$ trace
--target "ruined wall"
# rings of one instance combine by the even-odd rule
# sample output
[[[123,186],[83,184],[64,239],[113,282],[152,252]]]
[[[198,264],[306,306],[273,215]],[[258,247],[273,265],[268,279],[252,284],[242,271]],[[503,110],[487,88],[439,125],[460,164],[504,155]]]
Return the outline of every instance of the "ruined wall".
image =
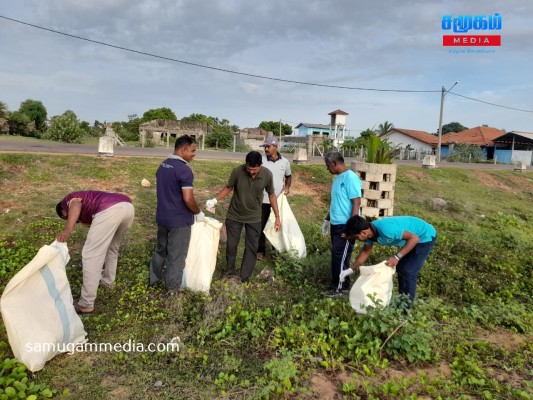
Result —
[[[165,144],[167,140],[167,136],[174,137],[178,137],[186,134],[196,137],[197,141],[200,140],[201,136],[211,133],[211,127],[209,124],[196,121],[189,121],[173,120],[159,119],[144,123],[139,126],[139,138],[142,146],[145,146],[147,140],[152,140],[157,145],[161,145]]]

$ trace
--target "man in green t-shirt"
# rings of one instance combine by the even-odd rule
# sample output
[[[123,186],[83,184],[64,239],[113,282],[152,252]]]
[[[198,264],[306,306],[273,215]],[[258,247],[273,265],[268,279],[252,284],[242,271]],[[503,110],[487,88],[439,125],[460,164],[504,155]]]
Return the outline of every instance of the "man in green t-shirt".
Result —
[[[241,265],[240,278],[243,282],[249,279],[255,267],[257,254],[258,243],[261,232],[261,220],[263,191],[267,191],[275,218],[275,228],[278,232],[281,227],[280,218],[274,188],[272,173],[267,169],[262,167],[262,155],[256,151],[251,151],[246,155],[245,164],[234,168],[226,185],[215,197],[206,202],[206,208],[213,213],[217,203],[233,191],[225,222],[227,234],[226,257],[229,274],[234,274],[238,246],[243,225],[245,229],[245,249]]]

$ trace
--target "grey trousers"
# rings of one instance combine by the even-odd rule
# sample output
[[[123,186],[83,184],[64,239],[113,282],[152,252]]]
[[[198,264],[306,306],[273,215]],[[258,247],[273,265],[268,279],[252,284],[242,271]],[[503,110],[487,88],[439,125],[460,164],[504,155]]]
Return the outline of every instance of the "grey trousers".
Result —
[[[149,279],[149,284],[152,285],[157,283],[162,280],[163,270],[166,264],[165,276],[166,291],[177,291],[181,286],[191,234],[191,226],[175,228],[169,228],[158,225],[156,248],[150,264]]]
[[[132,224],[134,217],[134,208],[132,204],[128,202],[122,202],[114,205],[105,210],[100,212],[95,215],[92,222],[82,251],[83,273],[83,281],[80,298],[78,304],[83,307],[94,307],[94,303],[97,296],[97,291],[100,281],[107,285],[111,285],[115,282],[118,259],[118,253],[122,236]]]
[[[241,266],[240,277],[243,282],[249,279],[254,270],[256,263],[257,252],[258,244],[261,232],[261,222],[255,223],[242,223],[227,218],[225,222],[227,234],[226,257],[228,269],[230,273],[234,273],[235,269],[237,250],[243,226],[245,229],[245,248]]]

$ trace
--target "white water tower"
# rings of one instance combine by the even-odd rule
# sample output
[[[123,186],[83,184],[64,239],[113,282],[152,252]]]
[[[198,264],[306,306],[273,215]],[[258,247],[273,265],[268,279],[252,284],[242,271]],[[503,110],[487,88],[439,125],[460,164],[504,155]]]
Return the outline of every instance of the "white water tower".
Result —
[[[346,116],[349,114],[339,109],[336,110],[329,113],[330,117],[331,115],[330,122],[330,134],[329,136],[332,141],[334,147],[339,148],[344,142],[345,131],[346,123]]]

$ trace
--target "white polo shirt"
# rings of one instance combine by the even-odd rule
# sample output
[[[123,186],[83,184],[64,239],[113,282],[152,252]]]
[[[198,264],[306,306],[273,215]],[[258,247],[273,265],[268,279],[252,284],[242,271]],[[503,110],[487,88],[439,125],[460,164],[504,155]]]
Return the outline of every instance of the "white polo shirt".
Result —
[[[275,162],[269,157],[263,155],[262,160],[262,166],[265,167],[271,171],[273,176],[274,189],[276,197],[283,191],[284,185],[284,179],[291,176],[290,164],[289,160],[281,156],[279,152],[277,152],[278,158]],[[268,194],[264,191],[263,204],[270,204]]]

